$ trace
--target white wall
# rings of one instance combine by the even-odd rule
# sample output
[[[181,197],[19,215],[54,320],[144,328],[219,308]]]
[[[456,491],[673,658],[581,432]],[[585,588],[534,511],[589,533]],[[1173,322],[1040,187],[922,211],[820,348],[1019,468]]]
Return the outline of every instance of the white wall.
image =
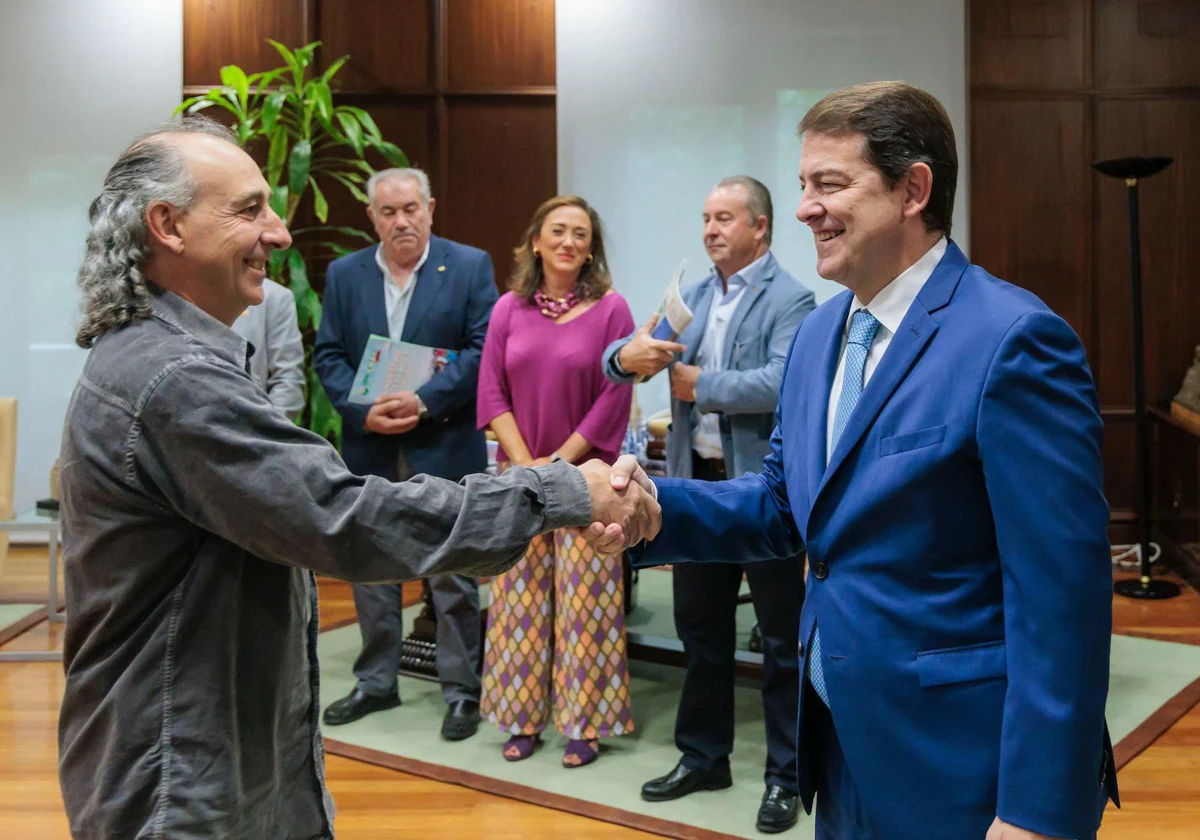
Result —
[[[559,192],[581,194],[596,206],[605,224],[615,287],[628,299],[639,324],[651,314],[670,275],[683,257],[689,262],[685,282],[701,279],[711,268],[701,242],[701,206],[710,188],[722,176],[749,173],[772,190],[775,210],[774,252],[784,267],[810,286],[822,302],[841,288],[816,276],[812,236],[793,216],[800,197],[797,176],[800,145],[794,131],[805,110],[831,89],[877,79],[903,79],[935,93],[947,108],[957,134],[961,173],[953,225],[957,243],[967,247],[965,8],[964,0],[843,0],[839,3],[783,0],[558,0],[556,8],[557,96]],[[663,376],[639,387],[638,398],[647,414],[666,406],[668,395]]]
[[[19,417],[15,505],[18,510],[47,495],[49,471],[58,453],[66,405],[87,353],[72,341],[79,310],[74,278],[82,257],[88,204],[98,194],[106,171],[134,136],[168,118],[180,99],[182,80],[182,0],[0,0],[0,76],[8,93],[0,126],[0,396],[17,396]]]

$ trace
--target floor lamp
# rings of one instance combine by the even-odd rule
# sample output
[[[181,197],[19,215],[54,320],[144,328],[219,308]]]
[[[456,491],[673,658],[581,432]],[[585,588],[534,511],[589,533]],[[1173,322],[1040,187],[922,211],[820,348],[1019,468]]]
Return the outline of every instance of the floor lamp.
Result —
[[[1148,431],[1145,401],[1143,335],[1138,198],[1138,180],[1158,174],[1173,162],[1168,157],[1129,157],[1095,162],[1092,167],[1103,175],[1124,179],[1127,189],[1129,213],[1131,292],[1133,327],[1134,383],[1136,436],[1136,461],[1139,492],[1139,578],[1118,581],[1114,585],[1114,592],[1128,597],[1157,600],[1178,596],[1181,588],[1172,582],[1151,578],[1150,547],[1150,479],[1147,465]]]

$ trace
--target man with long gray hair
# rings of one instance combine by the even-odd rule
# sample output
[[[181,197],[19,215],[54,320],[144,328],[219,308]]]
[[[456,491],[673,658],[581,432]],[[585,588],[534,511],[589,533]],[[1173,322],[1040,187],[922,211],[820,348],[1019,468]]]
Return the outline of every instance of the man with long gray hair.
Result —
[[[497,574],[519,561],[533,535],[564,526],[593,523],[587,534],[608,544],[656,534],[659,508],[648,494],[607,491],[609,468],[598,462],[512,470],[502,477],[471,476],[459,483],[420,475],[402,484],[351,474],[328,442],[288,421],[247,372],[248,344],[229,327],[247,306],[261,304],[266,266],[273,250],[290,245],[290,234],[268,204],[270,191],[258,168],[223,128],[206,119],[172,123],[138,139],[115,163],[91,209],[87,252],[79,276],[85,314],[76,340],[91,350],[68,409],[62,449],[62,519],[69,618],[64,651],[66,685],[60,720],[60,781],[73,836],[82,840],[143,837],[303,840],[332,837],[333,809],[325,787],[318,709],[316,586],[311,570],[357,582],[394,581],[445,572]]]

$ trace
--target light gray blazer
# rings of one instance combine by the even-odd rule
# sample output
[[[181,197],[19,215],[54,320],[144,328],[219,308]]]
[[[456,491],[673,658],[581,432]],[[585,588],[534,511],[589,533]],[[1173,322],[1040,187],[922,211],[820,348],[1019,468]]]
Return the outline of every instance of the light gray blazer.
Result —
[[[304,353],[293,294],[290,290],[268,279],[263,283],[264,299],[262,304],[248,308],[233,324],[233,328],[255,348],[249,365],[252,378],[266,393],[271,403],[294,421],[304,406]]]
[[[720,412],[720,430],[727,474],[731,478],[758,471],[767,454],[784,366],[793,336],[805,316],[815,308],[815,294],[781,267],[769,251],[765,265],[743,294],[729,324],[724,345],[724,370],[701,373],[697,382],[695,404],[671,399],[672,423],[667,443],[667,471],[671,477],[688,478],[692,476],[692,434],[698,413]],[[702,281],[683,290],[682,295],[695,317],[677,340],[688,348],[679,361],[692,365],[701,344],[715,290],[722,288],[715,270]],[[632,337],[610,343],[602,357],[603,371],[615,382],[634,382],[634,377],[620,377],[611,366],[612,358]]]

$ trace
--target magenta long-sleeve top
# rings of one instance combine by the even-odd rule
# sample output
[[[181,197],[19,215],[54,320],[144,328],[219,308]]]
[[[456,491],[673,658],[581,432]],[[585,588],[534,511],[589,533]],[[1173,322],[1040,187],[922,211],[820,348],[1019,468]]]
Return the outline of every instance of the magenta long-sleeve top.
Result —
[[[542,315],[539,308],[509,291],[500,298],[492,311],[479,371],[477,411],[478,428],[486,428],[494,418],[510,410],[533,458],[549,457],[576,431],[593,445],[579,463],[595,457],[611,464],[618,457],[631,411],[632,386],[612,383],[603,374],[601,356],[608,343],[631,334],[635,325],[626,300],[612,291],[579,316],[561,325]],[[501,447],[499,459],[508,460]]]

